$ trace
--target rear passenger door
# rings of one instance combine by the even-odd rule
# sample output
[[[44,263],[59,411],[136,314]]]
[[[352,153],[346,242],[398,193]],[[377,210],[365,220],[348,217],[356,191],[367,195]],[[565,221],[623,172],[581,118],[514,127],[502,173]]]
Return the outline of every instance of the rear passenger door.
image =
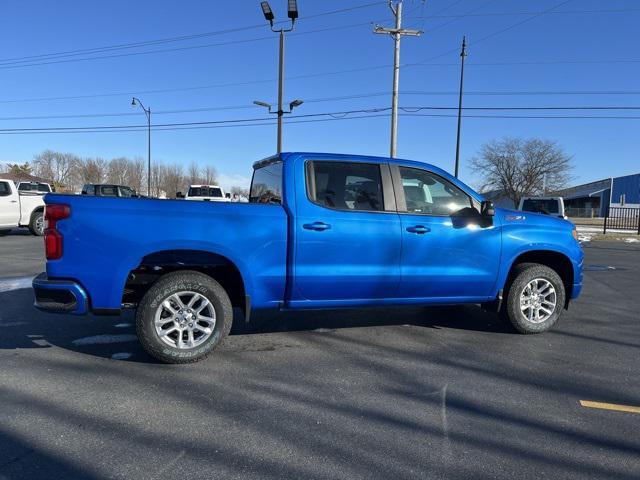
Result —
[[[296,165],[296,179],[306,178],[305,185],[296,186],[295,245],[294,275],[291,302],[292,306],[335,305],[355,305],[369,303],[395,297],[399,281],[401,233],[399,218],[395,208],[395,199],[388,165],[358,161],[306,160],[303,165]]]

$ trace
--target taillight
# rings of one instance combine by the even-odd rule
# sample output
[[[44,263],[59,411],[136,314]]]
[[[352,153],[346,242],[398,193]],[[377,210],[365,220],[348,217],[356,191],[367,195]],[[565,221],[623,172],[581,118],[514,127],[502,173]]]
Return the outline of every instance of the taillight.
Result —
[[[71,211],[69,205],[57,204],[51,204],[45,206],[45,229],[44,233],[45,237],[45,251],[47,260],[52,260],[61,259],[63,252],[63,236],[57,231],[56,227],[58,221],[69,217]]]

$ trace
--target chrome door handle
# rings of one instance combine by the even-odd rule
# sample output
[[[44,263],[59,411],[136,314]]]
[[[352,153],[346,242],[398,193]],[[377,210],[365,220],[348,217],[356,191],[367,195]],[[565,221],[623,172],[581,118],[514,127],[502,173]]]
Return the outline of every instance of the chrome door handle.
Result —
[[[411,233],[422,234],[423,234],[427,233],[431,231],[431,229],[422,225],[416,225],[411,227],[407,227],[406,230]]]
[[[331,228],[331,225],[327,224],[323,222],[314,222],[310,224],[305,224],[304,223],[303,228],[308,230],[321,231],[327,230]]]

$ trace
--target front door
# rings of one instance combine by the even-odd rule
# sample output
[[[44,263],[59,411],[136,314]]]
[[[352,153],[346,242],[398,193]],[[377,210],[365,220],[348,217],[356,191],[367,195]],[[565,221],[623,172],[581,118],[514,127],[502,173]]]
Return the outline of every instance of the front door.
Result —
[[[401,230],[399,217],[396,211],[388,165],[364,162],[308,160],[302,165],[297,165],[296,178],[306,178],[306,185],[296,185],[295,246],[294,278],[291,299],[292,306],[312,306],[316,304],[341,306],[376,303],[395,297],[399,282]]]
[[[492,294],[499,269],[501,250],[501,229],[490,221],[480,216],[476,202],[470,196],[447,179],[427,170],[397,166],[392,167],[399,195],[398,207],[402,228],[402,249],[400,295],[405,298],[441,300],[460,300],[486,297]]]
[[[6,227],[11,228],[17,226],[20,218],[20,207],[17,195],[12,194],[12,190],[8,181],[0,181],[0,228]]]

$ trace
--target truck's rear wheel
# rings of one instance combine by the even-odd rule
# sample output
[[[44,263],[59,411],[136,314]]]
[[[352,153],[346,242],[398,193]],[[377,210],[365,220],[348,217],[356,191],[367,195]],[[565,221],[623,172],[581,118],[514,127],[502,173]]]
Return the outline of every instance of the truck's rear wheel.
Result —
[[[168,274],[159,279],[144,296],[138,307],[136,319],[137,333],[142,346],[151,356],[165,363],[190,363],[203,359],[213,351],[229,333],[233,319],[232,306],[226,291],[211,277],[195,271],[181,271]]]
[[[553,327],[560,317],[565,303],[565,289],[563,281],[556,272],[547,266],[531,263],[526,263],[516,266],[512,276],[512,280],[507,290],[504,312],[507,318],[518,331],[523,334],[542,333]]]
[[[44,236],[44,211],[39,211],[33,213],[30,220],[29,227],[30,232],[34,235],[39,236]]]

